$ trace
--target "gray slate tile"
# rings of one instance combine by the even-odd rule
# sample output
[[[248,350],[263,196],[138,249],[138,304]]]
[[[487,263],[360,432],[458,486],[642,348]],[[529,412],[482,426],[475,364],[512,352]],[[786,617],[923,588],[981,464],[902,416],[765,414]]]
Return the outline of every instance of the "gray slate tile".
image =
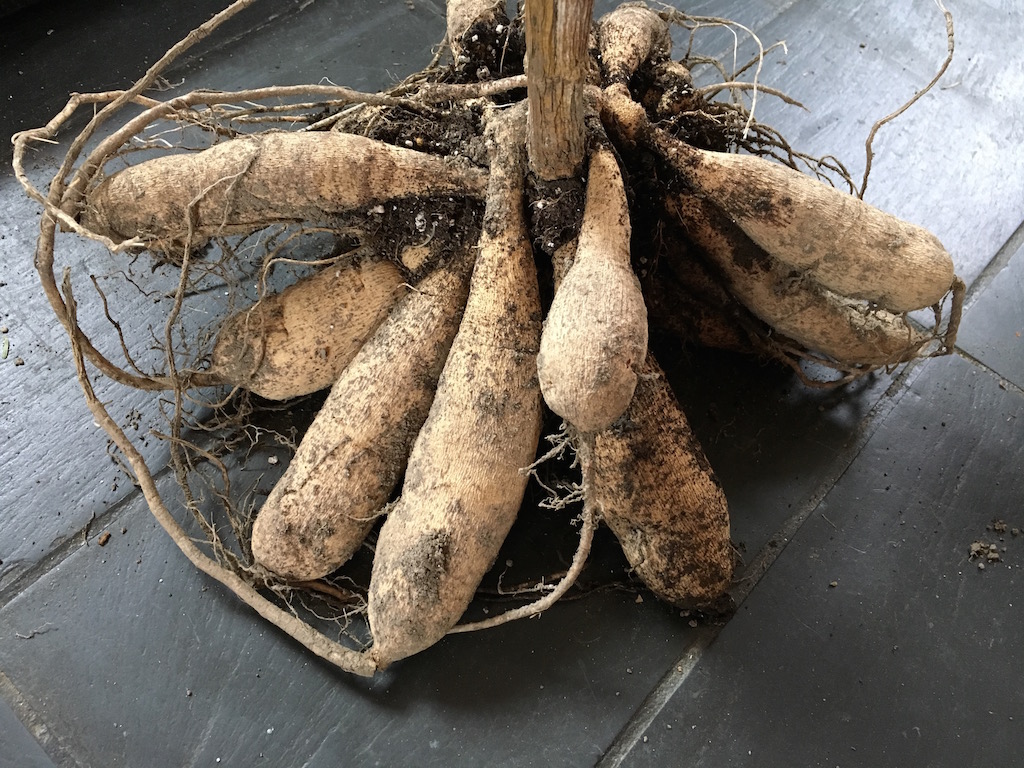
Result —
[[[8,583],[79,529],[91,517],[124,495],[125,478],[105,456],[106,440],[93,425],[75,379],[67,339],[43,295],[32,263],[39,207],[27,201],[11,176],[0,179],[0,201],[12,218],[0,221],[0,262],[5,266],[0,282],[0,326],[8,347],[8,358],[0,361],[0,444],[0,506],[4,511],[4,535],[0,541],[0,585]],[[128,396],[125,411],[139,404],[140,398]]]
[[[1012,257],[1007,265],[994,276],[989,284],[985,286],[964,316],[958,340],[958,346],[1020,388],[1024,388],[1024,248],[1020,248]]]
[[[65,0],[43,3],[26,0],[7,0],[0,4],[0,12],[12,10],[11,6],[36,6],[4,19],[5,33],[0,41],[0,63],[4,84],[5,109],[0,116],[0,157],[6,166],[13,152],[7,138],[16,131],[43,125],[64,106],[70,93],[100,91],[128,86],[167,49],[197,26],[228,5],[221,0],[163,0],[147,4],[146,10],[126,13],[120,4],[103,2],[86,5]],[[242,27],[254,25],[251,17]]]

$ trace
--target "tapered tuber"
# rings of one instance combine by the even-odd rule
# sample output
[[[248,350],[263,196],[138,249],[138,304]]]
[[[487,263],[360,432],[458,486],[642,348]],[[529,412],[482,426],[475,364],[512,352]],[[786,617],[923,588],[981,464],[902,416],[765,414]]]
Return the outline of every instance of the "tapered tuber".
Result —
[[[546,320],[537,362],[540,384],[546,403],[557,414],[584,433],[605,429],[626,410],[637,384],[637,369],[643,364],[648,342],[647,314],[641,288],[630,262],[630,219],[623,181],[613,152],[601,148],[591,154],[586,200],[575,259],[558,288]]]
[[[603,118],[610,131],[625,141],[642,144],[655,151],[692,189],[711,200],[756,243],[775,258],[832,291],[851,298],[867,300],[893,312],[909,311],[937,304],[953,285],[954,271],[951,257],[933,233],[878,209],[853,196],[781,164],[758,157],[699,150],[654,127],[623,86],[606,88],[602,104]]]
[[[925,342],[925,337],[910,326],[903,317],[839,295],[822,287],[804,273],[787,266],[770,256],[708,201],[692,195],[669,195],[665,201],[667,212],[679,220],[688,236],[720,271],[732,294],[775,331],[811,350],[825,354],[842,364],[874,366],[891,365],[913,358]]]
[[[437,380],[456,332],[466,298],[472,261],[466,252],[458,253],[412,288],[345,369],[304,436],[294,457],[261,509],[252,528],[252,550],[257,563],[291,580],[309,580],[325,576],[348,560],[362,542],[402,475],[414,438],[427,417]]]
[[[525,121],[522,108],[500,113],[490,121],[491,170],[480,249],[464,317],[441,376],[429,416],[413,446],[400,499],[388,515],[377,541],[368,600],[368,617],[373,639],[372,655],[379,668],[431,646],[453,626],[466,609],[516,517],[527,482],[526,468],[534,458],[541,426],[541,397],[536,378],[536,353],[539,342],[541,314],[536,271],[523,211],[523,181]]]
[[[659,598],[682,608],[713,608],[730,585],[733,565],[728,506],[724,494],[675,397],[653,355],[648,355],[638,387],[622,424],[597,434],[591,445],[581,440],[579,453],[584,464],[584,477],[591,477],[584,490],[619,541],[633,570]]]
[[[89,193],[81,222],[95,233],[122,240],[138,237],[151,241],[153,250],[175,250],[183,244],[202,245],[209,237],[254,231],[281,222],[324,222],[340,214],[367,209],[380,202],[411,196],[461,195],[482,196],[487,175],[478,169],[421,152],[400,148],[359,136],[337,132],[279,132],[233,139],[192,155],[178,154],[154,158],[111,175]]]
[[[212,353],[210,372],[225,382],[245,388],[269,399],[281,400],[308,394],[330,387],[405,291],[403,273],[390,261],[356,258],[352,263],[330,266],[293,284],[280,293],[265,297],[249,308],[227,318],[220,328]]]

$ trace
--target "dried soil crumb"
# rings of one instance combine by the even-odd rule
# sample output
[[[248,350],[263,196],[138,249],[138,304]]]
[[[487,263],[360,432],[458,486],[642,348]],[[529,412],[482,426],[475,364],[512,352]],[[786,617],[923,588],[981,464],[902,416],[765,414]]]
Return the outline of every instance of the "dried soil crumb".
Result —
[[[989,562],[998,562],[1002,560],[1000,550],[997,544],[987,542],[980,540],[975,540],[970,546],[970,560],[975,560]]]
[[[990,541],[985,538],[979,538],[971,543],[969,551],[969,560],[977,562],[979,570],[983,570],[986,563],[993,563],[1004,562],[1004,556],[1007,551],[1005,544],[1007,532],[1014,538],[1020,537],[1021,527],[1012,527],[1001,519],[994,519],[990,524],[985,526],[985,530],[994,536],[998,541]]]

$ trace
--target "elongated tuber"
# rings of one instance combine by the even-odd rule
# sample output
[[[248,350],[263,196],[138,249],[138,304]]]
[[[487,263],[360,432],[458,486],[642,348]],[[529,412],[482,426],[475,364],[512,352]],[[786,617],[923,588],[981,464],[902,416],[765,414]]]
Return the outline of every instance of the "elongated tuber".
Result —
[[[196,154],[162,156],[125,169],[107,178],[89,193],[81,222],[98,234],[122,240],[138,236],[151,239],[155,250],[168,250],[187,241],[198,246],[213,236],[249,232],[280,222],[325,221],[338,214],[365,209],[383,201],[410,196],[427,196],[447,194],[481,196],[486,185],[486,173],[439,157],[340,132],[279,132],[241,138],[219,144]]]
[[[279,480],[257,516],[252,533],[252,551],[257,562],[288,579],[303,581],[323,577],[347,561],[359,546],[402,475],[414,438],[428,415],[438,377],[458,327],[467,292],[472,260],[462,252],[424,278],[408,293],[350,363],[334,386],[304,437],[284,476]]]
[[[228,383],[246,388],[268,399],[281,400],[308,394],[330,387],[405,291],[403,273],[390,261],[356,259],[353,263],[327,267],[293,284],[280,293],[265,297],[251,307],[227,318],[220,328],[212,353],[210,373]]]
[[[380,668],[432,645],[457,622],[494,559],[517,514],[527,482],[526,468],[534,458],[541,426],[541,398],[536,379],[536,354],[540,332],[540,302],[532,248],[525,228],[522,185],[525,126],[521,109],[494,118],[489,139],[493,159],[479,254],[462,323],[441,376],[431,411],[414,445],[399,501],[390,511],[377,541],[368,601],[368,616],[373,638],[372,656]]]
[[[913,358],[926,340],[900,316],[839,295],[822,287],[804,273],[794,270],[771,257],[708,201],[692,195],[669,195],[665,201],[667,212],[681,222],[688,236],[723,274],[732,294],[777,332],[814,351],[820,352],[844,364],[873,366],[892,365]]]
[[[635,395],[622,424],[595,435],[592,446],[581,440],[580,455],[589,484],[583,489],[619,541],[633,570],[659,598],[682,608],[712,608],[730,586],[733,567],[729,514],[725,495],[653,355],[648,355]]]
[[[643,144],[656,152],[693,190],[709,198],[756,243],[780,261],[800,271],[832,291],[851,298],[867,300],[893,312],[909,311],[937,304],[953,285],[954,271],[951,257],[933,233],[878,209],[854,196],[785,166],[756,156],[701,151],[652,126],[641,107],[632,101],[623,86],[606,88],[602,113],[608,129],[626,141]]]

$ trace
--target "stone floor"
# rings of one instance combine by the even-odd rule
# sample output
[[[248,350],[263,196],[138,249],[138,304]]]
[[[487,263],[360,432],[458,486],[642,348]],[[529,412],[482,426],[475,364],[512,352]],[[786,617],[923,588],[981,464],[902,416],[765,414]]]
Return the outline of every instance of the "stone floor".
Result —
[[[1024,123],[1018,117],[1024,70],[1017,0],[956,3],[957,54],[941,85],[878,136],[868,200],[937,233],[970,287],[957,352],[842,391],[809,391],[788,372],[730,355],[698,352],[671,362],[674,383],[730,499],[735,539],[746,557],[737,611],[725,624],[691,622],[641,593],[607,589],[559,605],[539,619],[448,639],[369,681],[350,678],[310,656],[189,565],[150,517],[142,498],[109,458],[75,383],[66,339],[43,297],[31,264],[39,214],[7,169],[0,176],[0,326],[10,354],[0,362],[0,768],[30,766],[669,766],[969,766],[1017,764],[1024,747],[1024,537],[992,528],[995,520],[1024,528]],[[807,105],[806,113],[763,97],[758,114],[806,152],[841,156],[859,178],[868,129],[927,83],[946,53],[943,18],[932,2],[697,1],[684,11],[736,18],[767,42],[786,41],[767,61],[762,78]],[[264,2],[176,68],[185,88],[334,81],[368,91],[421,67],[443,32],[443,4],[427,0]],[[42,124],[61,108],[69,92],[125,86],[172,43],[219,8],[217,2],[66,2],[5,4],[0,59],[5,95],[0,134]],[[105,270],[105,253],[63,237],[66,262]],[[982,570],[969,558],[971,543],[997,543],[1002,558]],[[28,169],[40,181],[55,168],[57,152],[42,147]],[[167,462],[160,442],[145,447],[151,467]],[[727,52],[731,38],[709,35],[705,44]],[[95,538],[108,529],[114,536],[105,548]]]

